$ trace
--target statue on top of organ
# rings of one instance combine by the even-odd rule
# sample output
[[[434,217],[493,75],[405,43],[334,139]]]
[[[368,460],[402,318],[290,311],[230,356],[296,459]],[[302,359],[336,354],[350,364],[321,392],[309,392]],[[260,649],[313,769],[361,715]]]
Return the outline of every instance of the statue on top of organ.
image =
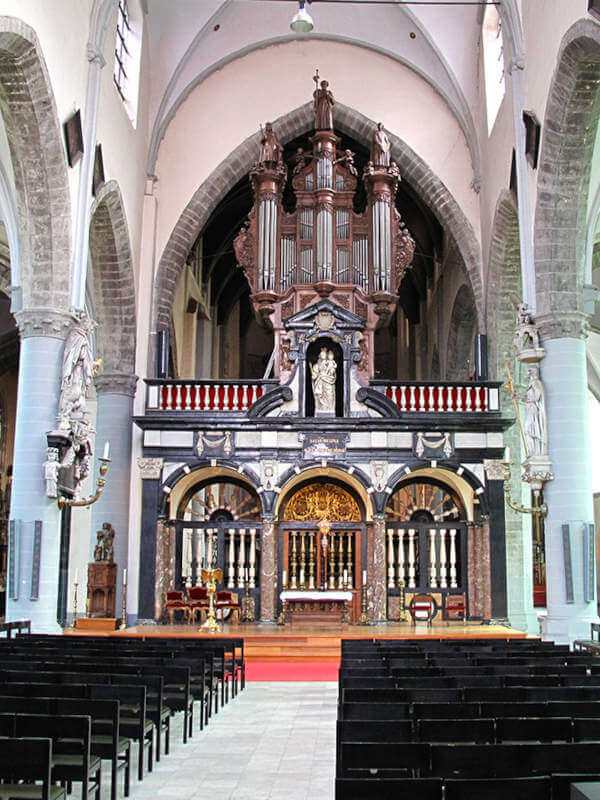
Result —
[[[353,206],[358,180],[353,151],[338,149],[342,139],[334,133],[334,98],[326,80],[321,82],[317,71],[313,96],[316,131],[311,138],[312,154],[299,147],[292,159],[294,165],[289,174],[283,160],[283,149],[270,122],[261,130],[260,156],[250,171],[254,200],[247,222],[234,241],[237,263],[244,270],[251,289],[251,300],[258,320],[274,330],[276,352],[283,350],[283,340],[290,337],[284,321],[325,298],[365,321],[360,347],[363,355],[357,367],[359,378],[365,382],[373,377],[373,339],[375,329],[388,323],[398,303],[398,290],[406,270],[411,266],[415,245],[395,206],[395,197],[400,178],[398,166],[391,158],[391,143],[382,123],[378,123],[371,140],[370,159],[363,172],[367,203],[364,213],[356,213]],[[286,180],[291,181],[297,208],[291,214],[285,211],[282,201]],[[275,362],[275,374],[285,379],[291,367]]]

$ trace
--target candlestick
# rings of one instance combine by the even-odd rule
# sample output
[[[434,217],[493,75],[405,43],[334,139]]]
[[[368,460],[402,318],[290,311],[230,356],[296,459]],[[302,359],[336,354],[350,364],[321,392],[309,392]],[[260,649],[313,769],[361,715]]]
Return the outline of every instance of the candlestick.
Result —
[[[124,568],[123,573],[123,583],[126,584],[127,582],[127,568]]]
[[[77,598],[78,588],[78,584],[76,579],[74,583],[73,604],[73,618],[72,627],[74,630],[77,626],[77,604],[78,596]]]
[[[126,617],[127,613],[126,609],[127,597],[127,569],[125,568],[123,572],[122,598],[122,615],[120,629],[122,630],[126,628]]]

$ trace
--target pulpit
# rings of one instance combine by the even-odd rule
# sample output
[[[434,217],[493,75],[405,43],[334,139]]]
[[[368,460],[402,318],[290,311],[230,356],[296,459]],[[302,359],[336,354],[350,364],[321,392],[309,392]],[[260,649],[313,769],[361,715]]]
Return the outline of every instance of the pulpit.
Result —
[[[115,618],[117,563],[97,561],[88,564],[88,584],[87,588],[88,616],[92,617]]]

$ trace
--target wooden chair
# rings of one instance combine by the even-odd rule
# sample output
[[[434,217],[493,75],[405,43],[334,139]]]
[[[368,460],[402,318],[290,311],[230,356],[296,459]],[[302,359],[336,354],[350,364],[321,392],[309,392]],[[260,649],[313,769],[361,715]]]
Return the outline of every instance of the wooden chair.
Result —
[[[237,620],[239,623],[239,619],[241,607],[237,595],[230,591],[224,590],[216,592],[216,601],[215,606],[217,611],[223,611],[227,609],[231,610],[233,620],[233,614],[237,614]]]
[[[417,621],[426,621],[428,626],[431,626],[433,618],[437,615],[437,605],[433,597],[428,594],[416,594],[411,599],[408,609],[414,626]]]
[[[460,594],[449,594],[445,596],[443,616],[445,620],[465,620],[467,611],[466,604],[466,595],[462,593]]]
[[[185,623],[189,621],[190,613],[190,607],[188,603],[185,599],[183,591],[177,590],[169,590],[166,594],[165,612],[168,614],[169,620],[169,624],[173,625],[173,618],[176,611],[181,611],[183,614]]]
[[[0,743],[0,800],[8,800],[13,797],[22,800],[66,800],[66,788],[52,785],[51,781],[52,741],[47,738],[1,738]],[[19,781],[29,781],[23,784]],[[42,783],[32,783],[38,780]]]
[[[208,588],[201,586],[193,586],[188,589],[188,604],[190,611],[190,622],[196,622],[196,614],[199,613],[201,623],[203,613],[207,613],[209,606]]]

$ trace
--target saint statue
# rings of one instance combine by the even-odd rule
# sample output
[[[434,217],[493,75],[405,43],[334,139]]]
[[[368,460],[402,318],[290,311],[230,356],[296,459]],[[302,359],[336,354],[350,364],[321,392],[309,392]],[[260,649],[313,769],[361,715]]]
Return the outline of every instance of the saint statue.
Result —
[[[264,131],[261,125],[261,148],[259,162],[273,162],[280,163],[282,160],[282,147],[275,135],[272,128],[272,123],[267,122]]]
[[[314,102],[315,124],[316,130],[333,130],[333,111],[334,99],[332,93],[328,88],[329,84],[326,80],[322,80],[318,89],[318,73],[313,79],[317,85],[313,94]]]
[[[60,467],[61,466],[58,458],[59,452],[57,448],[51,447],[47,449],[47,459],[44,465],[44,476],[46,484],[46,496],[50,498],[57,498],[58,494],[58,479]]]
[[[539,375],[539,367],[532,366],[527,370],[528,384],[525,395],[523,399],[526,405],[525,411],[524,434],[528,456],[534,456],[547,455],[548,450],[547,433],[547,424],[544,387]]]
[[[104,522],[101,530],[97,531],[97,543],[94,549],[94,560],[97,562],[113,562],[114,554],[113,542],[115,535],[115,531],[111,524],[107,522]]]
[[[390,156],[391,144],[381,122],[379,122],[376,131],[373,133],[371,145],[371,154],[370,159],[374,166],[381,166],[390,167]]]
[[[67,431],[71,426],[70,419],[73,412],[85,412],[86,406],[86,394],[94,374],[94,366],[89,339],[89,335],[95,324],[90,318],[82,316],[69,332],[64,346],[62,368],[61,391],[59,406],[59,414],[60,428]]]
[[[315,401],[315,414],[335,414],[336,400],[336,390],[335,390],[337,366],[333,352],[323,347],[320,352],[316,362],[310,365],[313,393]]]

